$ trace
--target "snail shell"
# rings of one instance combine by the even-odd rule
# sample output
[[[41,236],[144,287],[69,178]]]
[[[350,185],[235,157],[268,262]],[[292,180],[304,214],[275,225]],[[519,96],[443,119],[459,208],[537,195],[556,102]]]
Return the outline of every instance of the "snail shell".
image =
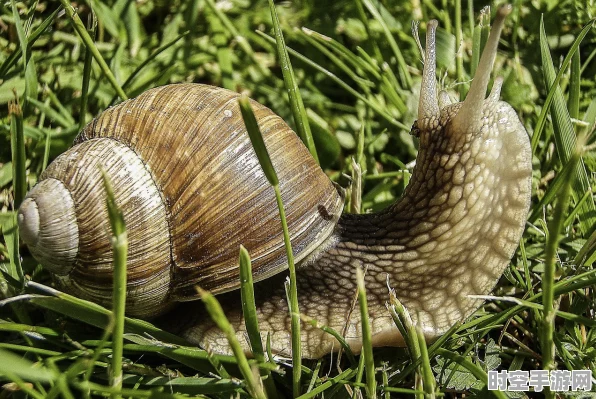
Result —
[[[224,89],[198,84],[181,84],[159,87],[107,110],[87,125],[77,138],[73,147],[55,160],[42,174],[39,183],[29,192],[18,213],[22,237],[37,260],[54,273],[58,282],[65,290],[83,298],[107,305],[111,304],[112,264],[111,236],[100,167],[105,170],[115,190],[115,198],[123,213],[129,241],[127,309],[131,315],[142,317],[154,316],[166,310],[173,302],[193,299],[197,296],[194,286],[198,285],[215,293],[225,292],[239,287],[238,250],[241,243],[251,252],[255,282],[287,269],[282,232],[273,192],[262,171],[247,134],[237,102],[238,94]],[[331,234],[341,212],[343,201],[336,189],[286,123],[266,107],[252,101],[252,105],[279,179],[295,256],[298,261],[316,250]]]

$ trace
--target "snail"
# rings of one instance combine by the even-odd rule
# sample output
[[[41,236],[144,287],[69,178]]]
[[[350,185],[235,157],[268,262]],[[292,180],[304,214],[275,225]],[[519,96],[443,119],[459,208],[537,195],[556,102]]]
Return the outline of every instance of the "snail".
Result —
[[[196,285],[220,295],[221,303],[245,348],[249,352],[237,289],[239,285],[238,250],[242,243],[252,256],[258,318],[264,339],[270,333],[273,352],[290,354],[290,321],[284,288],[286,261],[282,233],[273,192],[262,171],[248,138],[234,92],[199,84],[177,84],[152,89],[103,112],[80,132],[72,148],[60,156],[46,169],[19,208],[18,219],[21,235],[34,257],[53,274],[58,285],[77,296],[103,304],[111,303],[112,258],[100,166],[107,172],[126,223],[129,243],[127,310],[131,316],[148,318],[165,313],[173,328],[190,341],[219,352],[228,352],[227,342],[196,301]],[[296,261],[299,311],[343,333],[352,350],[360,351],[360,315],[352,310],[356,288],[355,269],[364,268],[374,346],[403,345],[403,340],[386,309],[389,285],[430,339],[443,333],[455,323],[468,317],[483,301],[475,296],[490,293],[515,252],[524,228],[531,198],[531,153],[528,135],[512,107],[499,99],[502,80],[496,78],[488,98],[486,92],[502,26],[510,7],[501,7],[465,101],[452,104],[436,87],[435,42],[436,20],[428,24],[418,118],[411,132],[419,138],[420,146],[411,180],[402,197],[382,212],[371,214],[342,214],[343,198],[289,127],[267,107],[251,102],[279,179]],[[334,337],[305,324],[301,337],[304,357],[316,358],[339,348]]]

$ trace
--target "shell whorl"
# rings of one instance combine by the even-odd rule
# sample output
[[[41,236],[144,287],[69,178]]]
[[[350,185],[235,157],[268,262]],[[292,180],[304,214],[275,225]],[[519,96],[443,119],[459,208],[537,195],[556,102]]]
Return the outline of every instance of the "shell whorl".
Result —
[[[79,233],[76,221],[75,206],[71,194],[62,182],[52,178],[42,181],[30,191],[27,197],[20,206],[18,213],[18,223],[21,236],[34,256],[48,268],[58,275],[68,274],[73,268],[78,251],[79,243]]]
[[[109,306],[111,300],[113,259],[110,239],[111,235],[100,169],[104,169],[113,186],[116,199],[124,215],[130,249],[128,259],[128,305],[134,316],[147,316],[165,308],[163,304],[169,294],[170,277],[169,233],[164,202],[147,167],[140,157],[125,144],[109,138],[98,138],[82,142],[57,158],[41,175],[41,181],[31,190],[20,209],[19,222],[23,238],[38,261],[55,274],[55,278],[65,290],[89,300]],[[29,226],[35,218],[34,203],[40,220],[38,237],[49,237],[32,246],[27,238],[33,230]]]

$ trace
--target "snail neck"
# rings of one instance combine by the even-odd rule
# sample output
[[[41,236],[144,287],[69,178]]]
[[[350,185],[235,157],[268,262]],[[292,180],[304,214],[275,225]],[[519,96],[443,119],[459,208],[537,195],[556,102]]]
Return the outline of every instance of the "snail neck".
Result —
[[[466,165],[466,153],[453,153],[447,158],[436,152],[421,150],[411,180],[402,198],[382,212],[371,214],[343,214],[339,220],[332,244],[328,246],[312,264],[312,275],[318,270],[326,270],[326,279],[348,279],[354,281],[355,269],[365,269],[365,282],[370,310],[382,315],[388,298],[388,287],[394,289],[398,298],[421,324],[427,335],[432,336],[444,332],[456,322],[464,319],[479,306],[481,300],[470,295],[484,295],[492,289],[508,264],[519,242],[527,213],[530,196],[530,157],[516,157],[521,161],[508,170],[493,151],[484,151],[486,158]],[[326,286],[332,286],[333,281],[325,281]]]

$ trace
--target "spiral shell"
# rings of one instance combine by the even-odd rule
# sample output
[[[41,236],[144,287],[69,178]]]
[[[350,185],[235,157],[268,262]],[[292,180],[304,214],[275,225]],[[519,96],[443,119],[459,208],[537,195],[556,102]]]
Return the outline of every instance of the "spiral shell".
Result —
[[[111,302],[112,265],[111,236],[100,169],[104,169],[113,185],[117,203],[123,212],[129,241],[128,264],[128,310],[131,315],[145,317],[156,315],[166,309],[171,302],[195,299],[197,285],[216,293],[229,291],[239,286],[238,253],[241,244],[247,248],[253,258],[253,275],[257,282],[287,268],[281,225],[273,190],[266,180],[250,142],[237,103],[238,93],[200,84],[182,84],[159,87],[107,110],[87,125],[77,138],[73,147],[54,161],[40,177],[40,181],[29,193],[19,211],[19,221],[23,238],[38,261],[54,272],[60,285],[75,295],[104,304]],[[344,203],[336,189],[286,123],[267,108],[253,101],[252,105],[273,163],[278,175],[295,256],[300,261],[322,244],[332,233]]]

